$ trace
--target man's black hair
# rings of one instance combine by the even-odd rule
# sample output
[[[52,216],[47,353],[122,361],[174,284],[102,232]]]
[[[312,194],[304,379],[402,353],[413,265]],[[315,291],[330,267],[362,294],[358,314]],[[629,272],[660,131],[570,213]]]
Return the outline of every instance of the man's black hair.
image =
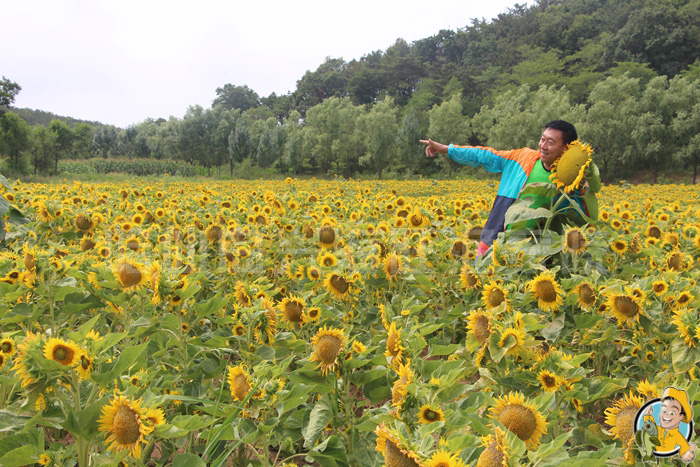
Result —
[[[545,124],[545,128],[550,128],[562,131],[563,135],[563,142],[567,145],[574,141],[578,139],[578,135],[574,125],[568,122],[561,120],[554,120]]]

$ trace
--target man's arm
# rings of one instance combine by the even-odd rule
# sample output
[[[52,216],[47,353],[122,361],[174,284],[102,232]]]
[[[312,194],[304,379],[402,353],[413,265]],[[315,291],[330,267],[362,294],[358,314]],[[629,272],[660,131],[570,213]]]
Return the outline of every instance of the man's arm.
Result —
[[[430,139],[426,140],[420,140],[420,143],[426,144],[426,157],[430,158],[435,157],[438,153],[443,154],[447,154],[448,150],[448,146],[434,141]]]

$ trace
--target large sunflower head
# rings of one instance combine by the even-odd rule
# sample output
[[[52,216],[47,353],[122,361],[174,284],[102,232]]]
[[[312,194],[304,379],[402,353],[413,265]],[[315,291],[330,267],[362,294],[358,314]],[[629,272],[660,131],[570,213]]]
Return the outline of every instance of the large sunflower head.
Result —
[[[387,278],[391,281],[395,280],[399,275],[402,271],[403,266],[403,262],[400,256],[394,254],[390,254],[383,260],[383,269]]]
[[[424,467],[418,455],[400,441],[397,434],[394,433],[382,423],[381,425],[376,428],[375,433],[377,436],[377,441],[376,450],[384,455],[386,467]]]
[[[10,338],[3,338],[0,342],[0,353],[6,357],[12,357],[16,352],[16,346],[14,340]]]
[[[605,423],[611,427],[610,431],[613,435],[613,439],[620,439],[625,447],[634,440],[634,421],[637,413],[645,401],[639,396],[630,394],[626,395],[614,402],[613,406],[605,409]]]
[[[242,365],[228,367],[228,376],[227,380],[229,384],[232,397],[237,401],[243,401],[248,394],[251,388],[249,377]]]
[[[569,144],[569,145],[560,158],[552,164],[552,174],[549,179],[556,184],[557,188],[563,188],[566,193],[571,193],[580,186],[585,175],[586,169],[591,165],[593,149],[587,144],[576,140]]]
[[[99,420],[99,430],[105,432],[108,450],[119,452],[127,449],[132,457],[137,458],[141,456],[142,443],[146,443],[145,436],[152,432],[153,428],[144,423],[146,416],[146,410],[141,407],[141,400],[131,401],[123,396],[117,396],[108,404],[102,407],[102,414]]]
[[[291,324],[304,322],[304,317],[305,301],[300,297],[292,295],[286,298],[279,304],[279,308],[283,315],[285,320]]]
[[[123,257],[117,261],[112,266],[112,272],[117,279],[124,290],[129,291],[136,290],[146,283],[148,278],[143,265],[127,257]]]
[[[532,403],[526,402],[524,395],[512,392],[507,395],[498,398],[496,406],[490,409],[490,416],[516,435],[520,439],[524,442],[529,450],[535,450],[540,443],[541,436],[547,432],[547,423],[545,418]]]
[[[592,284],[587,281],[583,281],[573,288],[573,292],[578,295],[577,305],[584,310],[590,310],[594,308],[596,304],[597,300],[596,292]]]
[[[324,327],[319,329],[317,333],[312,339],[312,344],[314,348],[314,352],[309,361],[318,361],[323,375],[327,375],[328,371],[333,370],[338,360],[338,355],[343,348],[346,341],[343,330],[335,328],[328,328]]]
[[[506,441],[506,432],[497,427],[493,434],[481,438],[482,444],[485,448],[480,455],[477,461],[476,467],[507,467],[510,453]]]
[[[332,247],[335,243],[336,239],[336,235],[335,231],[331,225],[323,225],[319,230],[319,242],[320,246],[327,248]]]
[[[473,290],[479,287],[481,283],[478,276],[472,269],[466,261],[464,263],[461,269],[460,277],[460,281],[464,289],[469,290]]]
[[[497,283],[492,281],[487,285],[485,286],[482,292],[482,301],[487,310],[498,308],[501,304],[506,303],[507,308],[507,290]]]
[[[568,253],[582,253],[586,248],[588,243],[587,238],[583,231],[577,227],[574,227],[569,229],[565,232],[563,246],[563,252]]]
[[[81,348],[71,341],[67,341],[57,338],[50,338],[44,347],[44,354],[45,358],[58,362],[65,366],[74,367],[80,360],[80,356],[83,354]]]
[[[349,295],[350,287],[351,283],[349,279],[337,273],[330,273],[329,275],[328,273],[324,282],[326,287],[332,294],[338,298],[343,299]]]
[[[391,362],[395,367],[403,361],[403,350],[405,350],[401,343],[401,330],[397,328],[396,324],[392,322],[388,330],[386,345],[386,351],[384,355],[392,359]]]
[[[443,421],[445,420],[445,416],[441,408],[437,407],[433,407],[430,405],[424,405],[419,409],[418,416],[418,421],[423,424],[426,424]]]
[[[539,308],[544,311],[552,311],[556,310],[563,304],[562,291],[560,286],[556,280],[553,273],[547,271],[540,274],[528,283],[529,288],[533,297],[537,299]]]
[[[624,293],[616,292],[612,292],[607,295],[607,299],[605,303],[607,309],[611,311],[613,315],[617,318],[619,324],[626,323],[631,324],[639,321],[639,317],[642,310],[642,303],[633,293],[631,289],[626,289]]]
[[[489,314],[484,312],[480,307],[478,310],[471,311],[467,319],[467,332],[474,335],[478,342],[482,344],[486,342],[490,335],[492,330],[491,322],[491,318]]]

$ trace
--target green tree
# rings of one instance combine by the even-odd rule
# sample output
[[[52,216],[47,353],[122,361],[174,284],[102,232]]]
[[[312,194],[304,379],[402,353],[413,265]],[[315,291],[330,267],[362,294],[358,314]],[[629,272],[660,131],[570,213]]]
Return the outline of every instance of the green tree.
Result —
[[[358,131],[367,153],[365,163],[371,167],[376,171],[377,178],[381,180],[384,168],[391,166],[394,158],[395,153],[394,149],[397,141],[398,126],[396,122],[397,116],[397,111],[391,98],[388,97],[383,100],[372,107],[369,112],[360,116],[358,122]]]
[[[74,138],[73,147],[73,152],[75,157],[83,159],[91,157],[94,144],[94,127],[86,123],[77,123],[73,129]]]
[[[450,100],[444,102],[440,105],[435,105],[429,112],[429,122],[428,137],[434,140],[443,142],[447,144],[451,143],[464,144],[468,138],[469,121],[462,114],[461,96],[455,93]],[[440,166],[451,174],[452,168],[457,165],[447,158],[445,157],[438,159]]]
[[[419,114],[415,109],[410,108],[402,118],[398,131],[397,140],[399,160],[402,165],[410,172],[416,173],[417,172],[423,173],[426,164],[430,164],[434,166],[436,160],[423,157],[421,149],[424,147],[420,142],[423,132]]]
[[[34,173],[49,174],[51,158],[56,148],[57,135],[46,127],[39,125],[35,125],[32,130],[31,139],[31,151],[33,158]]]
[[[11,81],[3,75],[1,80],[0,78],[0,117],[4,112],[3,107],[8,107],[12,105],[15,99],[17,94],[21,91],[21,87],[16,83]]]
[[[16,173],[24,173],[24,167],[22,167],[20,155],[24,151],[29,148],[30,142],[30,126],[15,113],[9,112],[0,117],[0,155],[7,155],[10,160],[10,169]]]
[[[213,100],[212,107],[220,106],[227,110],[237,109],[243,111],[260,106],[260,99],[257,93],[246,85],[238,86],[230,84],[227,84],[222,87],[216,89],[216,93],[217,97]]]
[[[290,115],[286,122],[287,135],[286,142],[284,146],[284,153],[283,157],[287,165],[293,174],[297,175],[302,173],[304,165],[304,144],[305,144],[303,127],[301,121],[301,114],[297,111],[293,111]]]
[[[579,130],[583,139],[589,143],[594,149],[594,160],[601,169],[602,173],[602,179],[606,182],[610,181],[613,168],[618,161],[630,158],[634,145],[631,129],[633,125],[634,111],[641,93],[640,78],[624,75],[619,77],[610,77],[596,85],[593,89],[588,101],[589,106],[584,123]]]
[[[238,120],[234,130],[229,135],[229,156],[231,176],[233,176],[234,164],[235,162],[240,163],[252,153],[254,149],[250,132],[244,118]]]
[[[96,149],[104,158],[108,158],[116,147],[118,139],[118,131],[116,127],[110,126],[100,126],[95,129],[94,134],[94,142]]]
[[[335,170],[340,171],[341,160],[352,161],[352,154],[357,155],[357,148],[352,140],[356,115],[356,109],[348,98],[331,97],[325,100],[320,104],[308,109],[305,124],[309,130],[309,134],[311,145],[311,151],[318,162],[323,176],[327,176],[333,164],[337,165]]]

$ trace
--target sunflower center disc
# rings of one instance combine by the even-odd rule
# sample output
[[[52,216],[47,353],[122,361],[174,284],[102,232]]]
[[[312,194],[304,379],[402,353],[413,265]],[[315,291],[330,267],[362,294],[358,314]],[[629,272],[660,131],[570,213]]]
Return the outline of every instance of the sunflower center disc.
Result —
[[[140,425],[137,413],[127,406],[121,405],[118,409],[113,421],[113,432],[116,440],[122,445],[128,445],[137,442],[140,436]]]
[[[552,283],[548,281],[542,281],[537,284],[536,292],[539,299],[543,301],[548,303],[555,302],[557,297],[556,292],[554,288]]]
[[[72,360],[73,352],[72,350],[67,348],[63,346],[59,346],[54,349],[53,354],[54,360],[59,362],[65,365],[66,363]]]
[[[126,287],[128,287],[136,285],[140,283],[142,275],[138,268],[128,263],[123,263],[119,265],[118,272],[119,277],[122,283]]]
[[[615,305],[618,310],[623,314],[628,317],[634,317],[638,312],[638,307],[636,303],[629,297],[625,296],[615,297]]]
[[[250,387],[244,375],[239,374],[234,377],[233,386],[236,397],[241,401],[245,399],[250,389]]]
[[[335,233],[333,229],[329,226],[324,226],[321,230],[319,234],[320,242],[324,244],[330,245],[331,243],[332,245],[335,240]]]
[[[575,250],[585,245],[585,239],[582,234],[578,231],[573,231],[568,233],[566,237],[567,244],[568,248]]]
[[[386,441],[385,458],[385,463],[386,467],[420,467],[416,462],[401,451],[394,443],[389,440]]]
[[[505,297],[503,293],[500,289],[496,288],[496,289],[492,290],[488,298],[489,305],[492,307],[496,307],[498,306],[504,301]]]
[[[286,304],[285,309],[285,314],[287,318],[291,322],[300,322],[302,318],[303,306],[297,302],[293,301]]]
[[[585,285],[580,288],[580,298],[583,303],[587,304],[591,304],[593,303],[595,299],[595,295],[593,291],[590,286],[586,285]]]
[[[477,340],[482,344],[490,335],[489,325],[489,321],[487,317],[483,315],[479,315],[476,319],[476,322],[474,328],[474,334]]]
[[[496,443],[493,442],[483,451],[479,458],[477,463],[477,467],[502,467],[503,463],[503,453]]]
[[[388,260],[387,269],[388,273],[393,276],[397,274],[399,269],[399,263],[397,258],[392,257]]]
[[[333,275],[330,280],[330,282],[334,289],[338,291],[339,293],[343,294],[348,291],[349,286],[348,282],[343,278],[339,276],[335,275]]]
[[[535,431],[537,425],[537,421],[532,411],[527,408],[520,405],[507,405],[500,413],[498,417],[499,422],[500,422],[520,439],[524,441],[529,440]]]
[[[620,410],[616,417],[616,430],[620,438],[625,445],[634,437],[633,428],[636,414],[639,409],[635,406],[629,406]]]
[[[319,337],[318,344],[318,356],[323,364],[330,364],[334,362],[337,356],[340,346],[341,342],[337,337],[328,335],[323,336]]]

